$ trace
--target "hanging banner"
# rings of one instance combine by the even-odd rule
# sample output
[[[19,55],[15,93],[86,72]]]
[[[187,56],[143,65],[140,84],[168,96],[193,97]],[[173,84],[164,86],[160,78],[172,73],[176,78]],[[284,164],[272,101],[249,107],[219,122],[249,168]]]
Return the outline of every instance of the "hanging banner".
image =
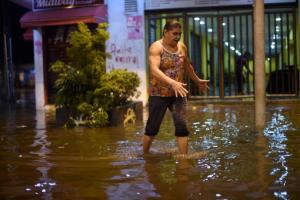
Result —
[[[39,10],[55,8],[69,8],[83,6],[98,4],[103,4],[104,2],[104,0],[34,0],[32,1],[33,5],[33,10]]]
[[[206,7],[210,7],[229,6],[250,5],[254,4],[253,3],[253,0],[145,0],[145,10],[149,10],[168,9],[185,8]],[[292,3],[296,3],[297,0],[264,0],[265,4],[273,4]]]

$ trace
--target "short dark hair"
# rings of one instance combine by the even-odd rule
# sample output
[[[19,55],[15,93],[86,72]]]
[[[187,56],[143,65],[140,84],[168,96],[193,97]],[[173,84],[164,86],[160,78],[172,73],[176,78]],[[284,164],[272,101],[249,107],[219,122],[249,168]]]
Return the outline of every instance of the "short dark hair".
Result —
[[[250,54],[247,50],[243,55],[243,57],[247,58],[248,60],[250,58]]]
[[[182,27],[180,23],[177,19],[168,19],[165,25],[164,26],[163,31],[169,31],[173,29],[174,28],[180,28]]]

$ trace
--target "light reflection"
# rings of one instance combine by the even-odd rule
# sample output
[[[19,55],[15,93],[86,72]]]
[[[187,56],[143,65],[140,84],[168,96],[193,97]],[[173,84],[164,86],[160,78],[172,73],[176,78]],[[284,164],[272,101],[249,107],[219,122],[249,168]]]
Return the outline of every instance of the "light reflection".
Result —
[[[28,187],[24,190],[28,192],[33,192],[37,195],[41,195],[43,199],[47,200],[51,200],[53,199],[52,194],[52,189],[56,186],[56,182],[50,178],[48,176],[48,171],[52,168],[53,164],[47,160],[48,156],[52,151],[49,147],[51,146],[51,142],[47,141],[46,120],[45,111],[37,111],[36,116],[36,134],[34,138],[35,138],[31,146],[38,149],[34,151],[29,152],[34,155],[37,155],[37,159],[34,161],[37,162],[39,167],[35,168],[41,173],[41,176],[35,184],[31,187]]]
[[[190,143],[191,153],[204,151],[208,154],[202,157],[194,158],[193,170],[188,173],[187,178],[198,176],[200,181],[212,183],[222,180],[235,185],[241,182],[254,181],[255,192],[249,190],[253,189],[246,187],[242,187],[243,192],[259,196],[263,196],[265,191],[270,189],[266,180],[270,180],[269,177],[276,177],[277,182],[272,180],[275,185],[283,185],[276,188],[275,186],[269,194],[272,196],[275,188],[278,196],[283,199],[285,194],[282,186],[285,186],[286,178],[288,175],[288,170],[286,162],[287,157],[291,155],[287,153],[286,136],[282,131],[292,128],[286,118],[281,111],[273,116],[268,128],[266,129],[271,138],[277,135],[274,139],[253,147],[253,143],[256,143],[257,137],[257,132],[252,132],[253,124],[251,120],[252,110],[246,111],[236,110],[226,107],[222,110],[217,106],[210,106],[199,108],[193,108],[192,112],[200,113],[198,118],[193,115],[194,122],[191,122],[192,133]],[[159,196],[163,194],[156,185],[161,186],[166,184],[171,187],[181,183],[176,169],[179,164],[177,160],[174,161],[164,154],[171,148],[176,146],[175,140],[157,139],[153,147],[155,151],[155,156],[163,155],[164,160],[151,165],[150,170],[147,166],[144,172],[142,169],[137,175],[132,172],[137,168],[144,164],[132,166],[132,160],[128,162],[126,166],[124,165],[125,170],[119,170],[119,175],[113,176],[120,179],[117,186],[115,183],[107,192],[109,193],[114,192],[110,198],[125,195],[125,197],[133,197],[138,194],[143,198],[149,197],[149,191]],[[118,142],[118,152],[127,152],[127,155],[135,151],[129,147],[138,145],[129,140]],[[269,167],[265,152],[269,151],[275,153],[269,150],[272,149],[277,153],[275,166],[273,170]],[[148,187],[154,189],[146,192],[141,190],[141,183],[138,181],[142,178],[147,180]],[[133,191],[129,194],[124,192],[123,187],[127,187]],[[170,130],[171,125],[163,128],[163,133]],[[260,178],[256,179],[252,175],[257,173]],[[269,138],[263,131],[262,138]],[[155,171],[157,176],[153,178],[153,171]],[[260,160],[259,167],[256,160]],[[196,181],[191,181],[190,186]],[[126,185],[123,184],[126,179]],[[271,154],[270,157],[275,158]],[[222,194],[216,192],[215,194]],[[261,155],[260,159],[258,155]]]
[[[281,199],[286,200],[290,199],[286,191],[281,191],[283,192],[274,192],[274,196],[276,196],[276,197]]]
[[[289,169],[287,161],[287,158],[291,156],[291,153],[288,152],[286,143],[288,139],[286,136],[286,130],[293,130],[293,123],[289,122],[285,115],[282,115],[283,109],[279,109],[279,111],[273,113],[270,121],[264,131],[264,135],[269,138],[269,144],[270,150],[267,155],[272,158],[274,163],[276,166],[271,170],[270,175],[276,177],[275,184],[279,184],[285,186],[287,182],[287,178],[289,173]],[[287,192],[283,191],[277,191],[273,193],[277,198],[284,199],[289,199]]]
[[[146,169],[147,165],[146,161],[141,157],[141,150],[138,144],[135,142],[127,140],[123,140],[116,142],[117,145],[115,155],[116,153],[118,160],[111,163],[112,166],[119,168],[121,168],[116,175],[113,175],[109,180],[117,184],[109,184],[105,190],[108,199],[138,199],[159,198],[161,197],[156,191],[155,185],[151,182]]]
[[[23,184],[23,194],[30,196],[34,199],[66,199],[66,195],[86,199],[89,191],[94,196],[100,195],[100,199],[124,199],[168,199],[163,195],[178,195],[178,193],[187,193],[186,198],[177,199],[205,199],[209,196],[216,199],[245,199],[249,198],[282,199],[289,199],[297,193],[297,186],[299,182],[296,174],[299,164],[297,155],[299,139],[299,131],[290,133],[293,128],[289,121],[295,120],[296,127],[299,117],[299,109],[288,110],[284,107],[277,106],[272,110],[268,110],[272,117],[265,132],[261,134],[263,141],[257,139],[258,133],[250,131],[254,124],[251,120],[253,115],[253,109],[238,105],[239,109],[231,105],[218,106],[220,105],[196,106],[191,111],[188,116],[192,131],[190,143],[191,152],[201,152],[208,148],[207,153],[197,157],[189,158],[192,167],[180,171],[181,158],[174,158],[168,149],[174,148],[177,152],[176,140],[174,139],[172,117],[164,126],[153,146],[155,152],[147,160],[139,154],[141,151],[140,132],[117,129],[121,134],[110,134],[111,139],[109,142],[101,140],[100,147],[91,149],[88,153],[95,155],[100,152],[99,158],[106,153],[110,153],[111,157],[95,161],[97,166],[101,166],[96,173],[90,172],[90,159],[79,159],[83,163],[80,180],[75,176],[76,184],[71,177],[65,177],[63,182],[58,182],[50,177],[58,177],[61,173],[60,169],[69,166],[57,161],[51,156],[54,143],[60,154],[55,154],[59,156],[69,152],[64,146],[69,143],[69,147],[74,147],[74,136],[65,141],[63,137],[71,134],[63,129],[53,137],[46,130],[42,120],[33,129],[30,123],[26,129],[18,128],[14,125],[12,130],[18,133],[25,133],[35,131],[33,140],[31,134],[5,134],[1,140],[5,152],[12,153],[13,158],[2,161],[2,166],[11,165],[5,179],[10,179],[15,182],[3,183],[2,188],[7,188],[5,184],[11,188],[17,188]],[[71,167],[68,172],[69,176],[78,175],[79,171]],[[77,134],[79,139],[84,140],[88,134],[87,128],[84,134]],[[35,172],[27,174],[19,173],[23,169],[30,169]],[[22,146],[16,146],[5,138],[9,137],[15,141]],[[77,194],[70,194],[70,184],[74,190]],[[16,151],[10,152],[5,148],[17,148]],[[82,190],[86,185],[90,183],[88,191]],[[32,150],[28,160],[28,147]],[[90,141],[86,142],[86,146],[91,145]],[[53,168],[51,162],[58,166]],[[24,140],[24,135],[29,135],[31,140],[26,136]],[[221,197],[215,198],[218,193]],[[95,177],[89,177],[92,173]],[[103,134],[102,129],[98,132]],[[43,118],[38,116],[38,120]],[[203,144],[204,139],[207,143]]]
[[[208,115],[204,122],[201,123],[198,121],[192,123],[193,135],[203,135],[201,145],[204,150],[215,148],[219,148],[223,146],[227,146],[231,144],[231,138],[236,137],[240,131],[240,127],[238,127],[237,117],[237,113],[230,110],[226,110],[225,115],[225,121],[219,120],[214,120],[214,114],[218,114],[221,112],[219,109],[215,109],[214,106],[208,106],[201,111],[208,114]],[[247,128],[249,126],[242,126]],[[194,146],[200,146],[195,144]],[[198,143],[197,141],[193,143]]]
[[[147,172],[145,169],[146,165],[145,161],[140,159],[140,160],[117,162],[112,163],[113,166],[126,167],[120,170],[120,175],[116,175],[111,177],[110,181],[116,182],[116,184],[111,184],[106,188],[106,192],[108,199],[137,199],[160,198],[160,195],[156,191],[155,185],[150,182]]]

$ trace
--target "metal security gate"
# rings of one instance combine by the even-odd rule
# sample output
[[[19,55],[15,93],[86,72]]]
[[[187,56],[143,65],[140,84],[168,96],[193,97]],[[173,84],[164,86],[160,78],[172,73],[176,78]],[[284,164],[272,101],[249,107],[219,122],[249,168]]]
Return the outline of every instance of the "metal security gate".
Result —
[[[183,23],[183,35],[182,40],[186,42],[189,50],[189,55],[193,63],[194,69],[199,77],[210,80],[210,90],[204,96],[209,97],[223,98],[235,96],[250,96],[254,95],[254,91],[253,32],[253,21],[252,11],[237,11],[233,13],[228,11],[214,11],[207,13],[186,13],[178,15],[163,15],[148,16],[148,24],[149,44],[162,37],[163,26],[167,18],[176,18]],[[266,91],[268,95],[283,96],[281,95],[294,96],[299,93],[299,69],[297,69],[296,45],[295,18],[293,9],[266,10],[265,15],[265,49],[266,59],[265,64],[266,78]],[[198,89],[191,80],[187,79],[190,95],[196,97],[201,95]]]
[[[297,67],[296,36],[296,24],[295,20],[296,18],[293,12],[289,11],[282,11],[280,12],[269,12],[265,14],[266,34],[265,33],[266,43],[266,53],[267,61],[266,61],[267,87],[266,89],[268,94],[299,94],[299,68]]]
[[[207,96],[217,96],[222,97],[240,95],[248,95],[253,94],[254,89],[253,66],[252,58],[253,52],[252,37],[252,17],[251,13],[241,13],[239,14],[207,15],[189,16],[189,23],[193,24],[190,28],[191,37],[190,38],[190,47],[191,57],[194,62],[194,66],[200,77],[210,80],[210,90]],[[194,88],[192,83],[190,83],[192,92],[192,95],[197,96],[199,94],[198,89]],[[197,42],[194,38],[197,38]]]
[[[221,84],[220,80],[221,71],[219,55],[220,51],[219,50],[219,28],[220,24],[218,16],[207,14],[209,15],[193,15],[188,17],[189,31],[188,29],[189,37],[189,51],[192,62],[195,70],[199,77],[210,80],[210,89],[206,95],[211,96],[220,96],[220,89]],[[200,94],[198,89],[192,81],[188,81],[189,85],[190,95],[195,96],[199,96]]]

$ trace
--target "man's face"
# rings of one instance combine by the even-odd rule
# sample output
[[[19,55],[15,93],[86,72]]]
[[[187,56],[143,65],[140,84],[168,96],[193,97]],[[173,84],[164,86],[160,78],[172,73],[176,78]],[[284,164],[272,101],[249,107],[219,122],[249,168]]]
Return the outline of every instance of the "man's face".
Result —
[[[181,28],[177,27],[165,32],[164,37],[172,44],[177,44],[180,40],[182,32],[181,33]]]

